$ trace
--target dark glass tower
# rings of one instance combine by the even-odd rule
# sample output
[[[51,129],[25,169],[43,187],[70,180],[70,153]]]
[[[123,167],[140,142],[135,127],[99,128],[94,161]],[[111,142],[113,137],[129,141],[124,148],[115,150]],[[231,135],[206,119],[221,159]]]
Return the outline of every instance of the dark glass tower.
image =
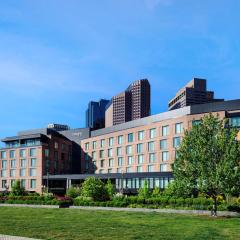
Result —
[[[105,126],[105,111],[106,107],[109,102],[109,100],[102,99],[98,102],[92,101],[90,101],[88,105],[88,109],[86,111],[86,127],[91,129],[94,130],[102,128],[106,127]]]

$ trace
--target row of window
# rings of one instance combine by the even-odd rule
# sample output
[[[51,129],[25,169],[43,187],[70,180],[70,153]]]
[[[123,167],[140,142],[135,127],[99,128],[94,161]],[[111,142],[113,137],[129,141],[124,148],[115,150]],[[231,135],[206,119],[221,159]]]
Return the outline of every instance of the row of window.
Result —
[[[161,155],[162,159],[160,159],[164,162],[169,161],[170,157],[168,156],[170,155],[168,151],[163,151]],[[148,155],[148,163],[155,163],[156,161],[156,154],[154,153],[152,153]],[[138,155],[137,158],[137,164],[144,164],[145,162],[145,156],[143,155]],[[132,165],[134,164],[134,160],[133,156],[128,156],[127,159],[126,165]],[[117,160],[117,166],[121,166],[125,165],[124,162],[124,158],[122,157],[118,157]],[[114,158],[110,158],[109,160],[108,158],[108,167],[112,167],[115,166],[115,160]],[[105,166],[105,159],[101,159],[99,162],[99,166],[100,168],[104,168]],[[93,161],[94,166],[97,166],[96,161]],[[86,163],[88,164],[88,160]]]
[[[29,179],[31,180],[21,179],[20,182],[22,187],[26,188],[26,185],[27,181],[29,181],[29,188],[31,189],[35,189],[36,187],[36,179]],[[1,183],[1,187],[2,189],[6,189],[9,188],[8,181],[6,180],[2,180]],[[10,187],[13,187],[16,181],[15,179],[11,179],[10,182]]]
[[[28,175],[32,177],[35,177],[37,175],[37,171],[36,168],[31,168],[29,169],[29,173]],[[21,177],[25,177],[26,175],[27,169],[25,168],[21,168],[19,171],[19,176]],[[17,170],[15,169],[10,169],[9,172],[9,176],[12,177],[16,177]],[[2,169],[1,172],[1,177],[8,177],[7,175],[7,171],[6,169]]]
[[[30,148],[29,151],[29,156],[32,157],[36,157],[37,155],[37,148]],[[27,150],[25,149],[20,149],[19,152],[19,156],[22,157],[26,157],[27,155]],[[15,158],[16,156],[16,151],[18,150],[10,150],[9,153],[9,158]],[[0,158],[2,159],[6,159],[7,157],[7,152],[5,151],[1,151],[0,154]]]
[[[175,134],[182,134],[183,132],[183,123],[176,123],[175,126]],[[157,129],[155,128],[153,128],[149,130],[149,139],[154,139],[156,136]],[[145,132],[143,129],[142,131],[138,131],[137,135],[137,139],[140,141],[144,140],[145,138]],[[162,127],[162,132],[161,136],[168,136],[169,134],[169,125]],[[128,143],[134,142],[134,133],[130,133],[125,137],[128,139],[126,139]],[[122,145],[124,140],[124,136],[122,135],[121,135],[117,137],[117,143],[118,145]],[[109,139],[108,137],[108,146],[110,146],[110,147],[114,145],[114,137],[110,137]],[[105,139],[101,139],[100,142],[100,148],[101,148],[105,147],[106,141]],[[95,149],[97,148],[97,141],[93,141],[92,144],[92,148]],[[90,144],[88,141],[86,144],[85,142],[85,150],[89,150]]]
[[[36,167],[37,165],[37,159],[35,158],[31,158],[29,162],[30,166],[32,167]],[[25,159],[20,159],[20,163],[19,163],[21,168],[23,168],[27,167],[27,160]],[[3,169],[7,169],[8,165],[8,160],[1,160],[1,168]],[[10,160],[10,168],[16,168],[17,166],[17,160],[13,159],[14,160]]]
[[[109,168],[107,170],[103,169],[100,169],[99,172],[100,174],[109,173],[132,173],[137,171],[138,173],[143,172],[143,166],[138,166],[137,165],[136,170],[132,167],[120,168],[115,169]],[[168,170],[167,168],[168,164],[160,164],[160,166],[154,165],[148,165],[147,168],[147,172],[167,172]]]
[[[121,189],[138,189],[142,187],[147,183],[147,187],[151,189],[153,189],[156,187],[163,189],[167,187],[169,183],[173,181],[173,179],[165,177],[161,177],[159,178],[124,178],[116,179],[116,188],[120,190]]]
[[[164,150],[163,151],[168,149],[168,140],[165,139],[160,141],[160,150]],[[140,143],[136,145],[136,153],[139,154],[144,153],[144,143]],[[153,141],[147,143],[147,148],[148,152],[154,152],[155,150],[155,142]],[[173,146],[174,148],[178,148],[179,147],[181,142],[181,138],[180,137],[176,137],[174,138],[173,139]],[[126,145],[125,151],[127,155],[132,155],[133,153],[133,147],[132,145],[128,145],[127,147]],[[122,156],[123,154],[123,147],[117,147],[116,150],[116,155],[118,156]],[[113,157],[114,153],[114,149],[112,148],[111,148],[107,150],[107,156],[109,157]],[[105,151],[103,150],[99,150],[99,158],[104,158],[105,156]],[[93,160],[97,159],[97,152],[95,151],[94,150],[91,154],[91,156]],[[90,156],[86,153],[85,154],[85,160],[88,160]]]

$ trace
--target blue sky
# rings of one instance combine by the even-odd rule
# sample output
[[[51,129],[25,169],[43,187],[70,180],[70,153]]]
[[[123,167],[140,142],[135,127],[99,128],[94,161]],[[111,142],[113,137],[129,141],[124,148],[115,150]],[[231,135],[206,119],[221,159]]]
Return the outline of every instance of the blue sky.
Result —
[[[0,91],[1,103],[0,126],[0,138],[17,134],[17,130],[45,127],[48,123],[53,122],[68,124],[72,127],[82,127],[85,123],[85,111],[88,101],[103,98],[109,98],[125,89],[131,82],[140,78],[149,78],[152,88],[152,113],[157,113],[166,110],[168,101],[175,93],[181,87],[194,76],[208,78],[208,88],[215,91],[216,97],[228,99],[240,98],[239,94],[240,58],[240,0],[204,0],[200,1],[184,0],[100,0],[43,0],[39,1],[25,0],[0,1]]]

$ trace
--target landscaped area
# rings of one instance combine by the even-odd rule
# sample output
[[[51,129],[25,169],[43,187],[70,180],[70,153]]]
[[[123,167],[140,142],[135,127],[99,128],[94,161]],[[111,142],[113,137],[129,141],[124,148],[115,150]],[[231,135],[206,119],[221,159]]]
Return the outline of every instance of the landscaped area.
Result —
[[[0,207],[0,234],[14,235],[23,236],[41,239],[74,239],[88,240],[97,239],[148,239],[214,239],[239,239],[240,233],[240,218],[215,218],[204,216],[192,216],[152,213],[143,213],[100,211],[93,211],[74,209],[40,209],[28,208]]]

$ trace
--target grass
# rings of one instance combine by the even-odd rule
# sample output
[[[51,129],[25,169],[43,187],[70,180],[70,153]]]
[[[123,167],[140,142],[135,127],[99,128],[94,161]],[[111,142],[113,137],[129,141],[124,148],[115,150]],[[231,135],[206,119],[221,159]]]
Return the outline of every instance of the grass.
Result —
[[[115,239],[134,240],[169,239],[229,239],[239,239],[240,233],[240,218],[213,218],[205,216],[180,215],[153,213],[114,212],[106,211],[94,211],[74,209],[40,209],[28,208],[0,207],[0,234],[15,235],[43,239],[52,239],[65,240],[72,239],[85,240],[100,239],[109,240]]]

